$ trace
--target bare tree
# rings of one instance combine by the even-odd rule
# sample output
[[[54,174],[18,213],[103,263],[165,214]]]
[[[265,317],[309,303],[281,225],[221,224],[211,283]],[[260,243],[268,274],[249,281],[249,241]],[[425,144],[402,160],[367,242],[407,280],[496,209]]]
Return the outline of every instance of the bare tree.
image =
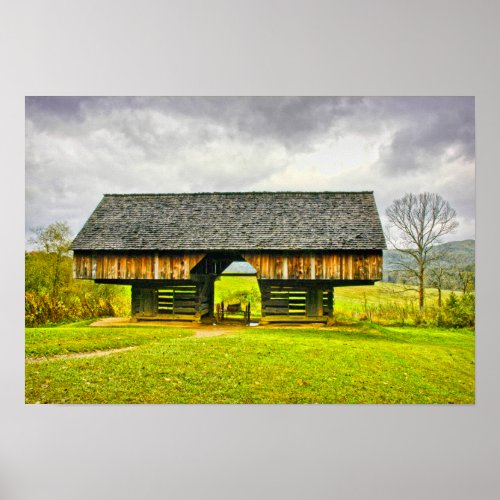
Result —
[[[438,293],[438,307],[442,308],[442,290],[447,288],[451,289],[453,286],[453,267],[455,259],[446,245],[440,245],[433,248],[432,253],[432,258],[427,268],[427,279],[426,281],[430,287],[436,288]]]
[[[386,211],[390,226],[386,236],[390,245],[409,258],[400,260],[401,267],[417,279],[418,285],[420,310],[424,309],[424,285],[426,272],[431,262],[440,258],[438,254],[432,252],[433,247],[440,243],[441,237],[455,230],[458,225],[455,211],[439,194],[429,193],[416,194],[410,193],[394,201]]]
[[[441,308],[442,306],[442,291],[449,284],[450,272],[448,267],[444,265],[438,264],[429,268],[429,284],[433,287],[437,289],[438,293],[438,307]]]
[[[463,294],[474,291],[475,283],[475,270],[474,266],[466,266],[466,267],[458,270],[457,277],[460,288]]]

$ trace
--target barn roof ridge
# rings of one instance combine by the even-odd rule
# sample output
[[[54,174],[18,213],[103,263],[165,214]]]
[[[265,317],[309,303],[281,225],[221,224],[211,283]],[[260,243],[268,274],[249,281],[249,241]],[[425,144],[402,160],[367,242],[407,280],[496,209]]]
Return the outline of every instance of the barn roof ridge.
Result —
[[[305,194],[373,194],[374,190],[348,191],[290,191],[224,191],[202,192],[182,192],[176,193],[172,192],[132,193],[104,193],[103,196],[108,197],[148,196],[180,196],[187,195],[191,196],[204,195],[224,195],[257,194],[290,194],[294,195]]]

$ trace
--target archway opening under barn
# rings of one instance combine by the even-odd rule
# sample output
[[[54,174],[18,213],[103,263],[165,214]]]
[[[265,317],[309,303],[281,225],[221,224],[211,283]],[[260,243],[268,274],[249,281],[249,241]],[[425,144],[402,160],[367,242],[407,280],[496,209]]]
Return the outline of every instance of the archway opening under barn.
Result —
[[[217,323],[242,323],[248,325],[256,325],[260,319],[261,315],[261,294],[256,276],[257,272],[253,266],[243,259],[234,260],[224,271],[218,275],[214,283],[214,318]]]
[[[208,322],[242,324],[257,324],[260,317],[261,305],[261,298],[256,269],[238,253],[232,252],[210,252],[190,271],[192,277],[200,282],[205,283],[205,289],[200,296],[202,302],[206,301],[208,310],[203,319]]]

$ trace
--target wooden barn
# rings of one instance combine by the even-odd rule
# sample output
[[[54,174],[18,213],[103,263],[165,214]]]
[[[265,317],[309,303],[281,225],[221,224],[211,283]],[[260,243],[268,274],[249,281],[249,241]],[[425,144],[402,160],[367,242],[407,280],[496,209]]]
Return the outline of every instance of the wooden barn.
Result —
[[[246,261],[254,266],[262,297],[262,322],[277,321],[327,321],[333,314],[334,286],[371,285],[382,278],[382,251],[386,246],[373,192],[242,192],[236,193],[156,194],[106,194],[72,243],[75,278],[91,279],[98,283],[132,285],[132,315],[138,319],[164,319],[199,320],[214,313],[214,280],[234,261]]]

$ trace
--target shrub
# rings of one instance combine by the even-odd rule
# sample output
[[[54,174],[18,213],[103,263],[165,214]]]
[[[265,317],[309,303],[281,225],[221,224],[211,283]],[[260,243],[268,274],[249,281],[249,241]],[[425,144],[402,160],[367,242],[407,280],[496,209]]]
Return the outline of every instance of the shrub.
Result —
[[[124,287],[114,286],[114,289],[102,289],[107,285],[98,285],[90,283],[80,285],[76,284],[60,292],[56,297],[44,292],[37,292],[29,291],[25,292],[25,323],[28,328],[42,325],[89,319],[106,316],[124,316],[130,314],[130,301],[129,294]]]
[[[445,305],[439,313],[437,319],[438,326],[457,327],[471,327],[475,326],[475,294],[471,292],[458,296],[452,292],[446,301]]]

